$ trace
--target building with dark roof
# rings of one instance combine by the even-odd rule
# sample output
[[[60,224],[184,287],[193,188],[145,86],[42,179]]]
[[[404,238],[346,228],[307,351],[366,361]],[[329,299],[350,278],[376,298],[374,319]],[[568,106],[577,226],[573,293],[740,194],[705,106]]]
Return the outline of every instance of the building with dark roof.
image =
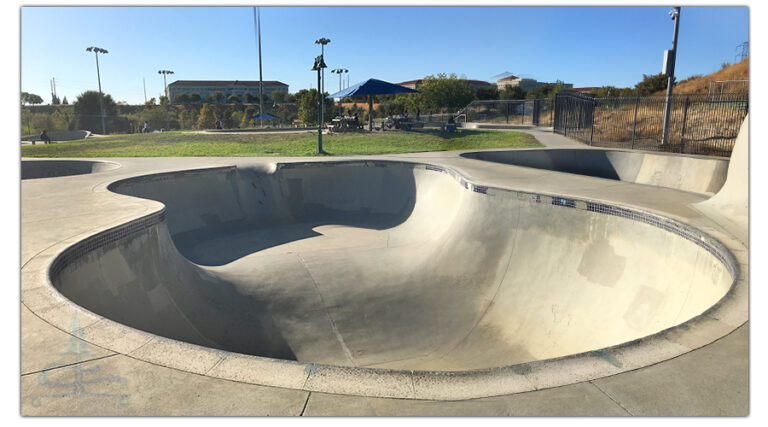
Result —
[[[224,95],[225,99],[231,95],[237,95],[242,101],[246,93],[250,93],[253,97],[258,97],[259,93],[259,81],[221,81],[199,80],[178,80],[168,85],[168,95],[170,100],[173,101],[175,95],[197,93],[204,99],[209,96],[213,96],[216,92],[220,92]],[[289,87],[288,85],[278,81],[263,81],[263,90],[264,100],[269,99],[271,95],[275,90],[287,94]]]

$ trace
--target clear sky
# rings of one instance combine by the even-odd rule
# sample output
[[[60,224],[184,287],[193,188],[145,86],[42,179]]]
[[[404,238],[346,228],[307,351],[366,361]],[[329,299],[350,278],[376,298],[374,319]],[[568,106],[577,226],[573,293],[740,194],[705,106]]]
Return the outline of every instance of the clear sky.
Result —
[[[673,22],[668,15],[669,7],[261,7],[263,80],[278,80],[290,85],[290,93],[316,85],[316,75],[310,69],[321,48],[313,42],[322,36],[332,40],[325,48],[326,90],[334,93],[339,87],[339,77],[328,70],[335,68],[349,68],[351,84],[373,77],[397,83],[443,72],[489,81],[491,77],[506,72],[543,81],[563,80],[577,87],[611,85],[619,87],[632,86],[645,75],[661,72],[663,51],[671,48]],[[110,52],[100,57],[102,89],[116,100],[133,104],[144,102],[142,79],[146,79],[147,97],[156,97],[163,93],[161,68],[175,71],[167,83],[178,80],[259,80],[258,60],[252,7],[21,7],[21,90],[41,95],[47,104],[50,100],[50,80],[55,77],[58,95],[72,101],[83,91],[97,88],[94,54],[85,51],[86,46],[99,46]],[[718,70],[723,62],[733,62],[738,44],[749,40],[749,9],[745,7],[682,7],[676,73],[679,79]]]

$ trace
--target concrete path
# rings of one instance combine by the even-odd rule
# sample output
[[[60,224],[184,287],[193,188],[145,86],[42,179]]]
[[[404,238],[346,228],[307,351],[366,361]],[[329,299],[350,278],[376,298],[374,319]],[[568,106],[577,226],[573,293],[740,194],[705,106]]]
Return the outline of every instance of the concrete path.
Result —
[[[68,243],[149,212],[151,203],[111,196],[106,192],[105,185],[121,178],[158,172],[238,164],[243,158],[173,158],[163,159],[107,159],[121,164],[120,168],[94,174],[22,181],[22,291],[24,302],[21,306],[21,414],[26,415],[449,415],[743,415],[749,414],[749,324],[706,346],[665,362],[625,373],[560,387],[495,397],[452,402],[390,399],[321,393],[256,385],[206,376],[210,367],[195,373],[159,366],[126,355],[147,347],[153,337],[146,335],[114,336],[114,331],[98,327],[98,318],[69,316],[74,327],[58,329],[51,324],[62,324],[60,305],[42,306],[47,264]],[[692,224],[719,237],[741,259],[743,272],[747,270],[746,247],[726,231],[690,205],[706,200],[706,196],[676,190],[458,158],[456,153],[418,153],[394,156],[377,156],[383,159],[417,160],[456,168],[471,179],[485,185],[544,192],[566,193],[581,197],[615,202],[659,213]],[[550,147],[582,145],[560,136],[543,132],[535,135]],[[111,350],[94,345],[69,331],[81,331],[80,326],[94,336],[109,337]],[[268,161],[301,161],[297,158],[264,160]]]

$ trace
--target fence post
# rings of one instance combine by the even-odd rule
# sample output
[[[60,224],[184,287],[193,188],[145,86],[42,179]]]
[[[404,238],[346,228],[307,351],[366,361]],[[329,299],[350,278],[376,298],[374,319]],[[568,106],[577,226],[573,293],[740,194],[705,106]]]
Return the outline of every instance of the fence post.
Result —
[[[638,116],[639,101],[640,97],[638,95],[636,98],[636,104],[634,114],[634,115],[632,137],[631,149],[632,148],[633,150],[636,136],[637,114]]]
[[[681,134],[680,149],[680,153],[683,153],[684,147],[684,137],[686,126],[687,116],[687,112],[689,104],[689,97],[686,97],[684,105],[684,110],[682,122]]]
[[[565,124],[564,122],[563,135],[567,137],[567,133],[568,119],[569,113],[570,101],[571,100],[566,98],[565,100],[564,98],[564,104],[565,102],[566,106],[564,110]]]
[[[521,115],[521,125],[524,124],[525,108],[525,102],[524,100],[521,104],[522,108]]]
[[[505,102],[506,108],[506,124],[509,124],[509,101]]]
[[[591,120],[590,141],[590,146],[594,145],[593,144],[594,123],[595,119],[595,110],[596,102],[593,98],[592,103],[592,111],[590,116]]]

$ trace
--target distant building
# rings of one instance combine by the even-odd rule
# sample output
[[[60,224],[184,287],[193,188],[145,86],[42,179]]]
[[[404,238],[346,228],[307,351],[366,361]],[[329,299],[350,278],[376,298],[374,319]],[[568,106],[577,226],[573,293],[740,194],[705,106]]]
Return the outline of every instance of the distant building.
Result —
[[[468,84],[472,87],[473,92],[477,93],[477,90],[481,88],[494,86],[491,83],[483,81],[478,80],[458,79],[461,81]],[[418,80],[414,80],[398,83],[398,85],[406,87],[412,89],[416,90],[424,81],[420,79]]]
[[[579,88],[575,88],[571,89],[575,92],[582,93],[591,93],[597,90],[599,88],[597,87],[581,87]]]
[[[527,78],[523,78],[512,75],[500,79],[495,83],[500,92],[502,90],[507,86],[512,87],[520,86],[523,90],[527,92],[545,84],[556,84],[554,83],[540,82],[534,79]],[[562,86],[569,89],[573,87],[573,84],[567,83],[561,83]]]
[[[184,94],[197,93],[204,99],[209,96],[213,96],[214,93],[220,92],[224,95],[225,99],[231,95],[236,95],[242,100],[245,94],[248,93],[255,97],[259,97],[259,81],[219,81],[197,80],[179,80],[168,85],[168,96],[172,103],[175,96],[179,94]],[[268,99],[274,91],[279,91],[287,94],[289,87],[288,85],[278,81],[263,81],[263,94],[265,99]]]

